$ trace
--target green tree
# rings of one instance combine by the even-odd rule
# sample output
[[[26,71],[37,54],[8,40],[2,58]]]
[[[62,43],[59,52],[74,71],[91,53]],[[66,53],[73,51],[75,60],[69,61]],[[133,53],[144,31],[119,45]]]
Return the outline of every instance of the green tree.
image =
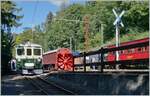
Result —
[[[129,31],[127,32],[135,32],[139,33],[141,32],[148,31],[149,29],[149,20],[148,22],[149,16],[149,12],[148,12],[149,10],[149,6],[148,1],[140,2],[142,1],[133,1],[131,2],[123,2],[121,3],[119,8],[122,9],[126,10],[126,12],[124,18],[124,22],[126,26],[125,27],[127,31],[125,31],[125,32]]]
[[[26,30],[25,30],[21,33],[17,35],[19,36],[16,36],[16,42],[15,40],[16,44],[18,44],[23,43],[28,41],[32,42],[32,34],[31,36],[32,32],[32,29],[28,29]],[[33,34],[34,34],[34,33],[33,32]]]
[[[2,63],[1,61],[2,65],[1,63],[2,67],[2,72],[1,70],[2,74],[3,74],[7,72],[8,72],[9,68],[8,70],[8,63],[12,57],[12,50],[14,45],[13,36],[11,32],[11,28],[13,27],[17,27],[21,24],[17,22],[23,17],[21,16],[19,16],[14,13],[21,11],[20,10],[22,9],[17,8],[16,4],[14,2],[10,1],[1,1],[1,36],[2,42],[1,53],[2,59],[1,57]]]
[[[49,34],[47,35],[48,37],[48,45],[49,49],[53,50],[54,49],[61,47],[65,47],[69,48],[70,46],[70,39],[71,37],[73,42],[72,42],[74,46],[73,45],[73,49],[76,49],[78,46],[80,41],[81,43],[83,38],[83,33],[81,29],[81,24],[83,23],[76,21],[78,22],[74,21],[71,20],[77,20],[82,21],[82,17],[83,13],[82,12],[83,8],[84,7],[79,4],[73,4],[73,5],[68,7],[64,10],[59,12],[58,13],[56,17],[54,17],[54,19],[51,25],[47,30],[46,34]]]
[[[25,30],[21,33],[17,34],[15,41],[15,42],[17,45],[21,43],[27,42],[27,41],[38,44],[42,46],[44,50],[47,50],[45,40],[46,40],[45,36],[46,38],[45,33],[45,29],[44,24],[40,24],[42,25],[38,25],[36,26],[32,29],[29,28]]]
[[[91,38],[93,42],[93,38],[98,35],[96,34],[99,33],[100,33],[101,23],[103,24],[104,40],[106,42],[110,41],[111,39],[115,37],[115,27],[113,24],[116,18],[113,13],[112,10],[113,8],[117,10],[118,14],[121,13],[122,10],[125,10],[125,13],[122,18],[123,22],[125,26],[126,27],[121,28],[121,37],[126,34],[139,34],[142,32],[148,31],[148,27],[149,23],[148,22],[149,14],[148,9],[149,11],[148,2],[149,1],[142,1],[144,2],[138,1],[119,1],[115,2],[113,1],[109,2],[105,1],[89,1],[86,6],[88,7],[86,8],[90,14],[92,14],[90,18],[90,38]],[[94,43],[90,42],[92,43],[90,44],[94,44]],[[98,44],[95,43],[96,44],[93,47]],[[100,37],[99,40],[101,39]]]
[[[46,27],[46,31],[45,36],[47,36],[47,41],[49,49],[52,50],[61,47],[65,47],[69,48],[70,44],[70,38],[73,38],[73,50],[83,50],[84,48],[84,41],[83,26],[83,22],[82,22],[85,15],[89,15],[89,38],[90,48],[100,47],[102,43],[102,27],[103,29],[104,43],[110,41],[115,38],[115,27],[113,24],[116,18],[112,11],[113,7],[117,12],[119,14],[123,10],[125,10],[125,14],[123,15],[122,20],[125,26],[120,28],[121,33],[120,31],[121,37],[122,37],[127,34],[139,34],[142,32],[147,32],[149,23],[148,20],[149,12],[148,1],[142,1],[144,2],[138,1],[89,1],[84,4],[85,5],[79,4],[73,4],[62,10],[61,9],[53,19],[51,23],[47,23],[48,27]],[[145,36],[147,35],[142,35]]]

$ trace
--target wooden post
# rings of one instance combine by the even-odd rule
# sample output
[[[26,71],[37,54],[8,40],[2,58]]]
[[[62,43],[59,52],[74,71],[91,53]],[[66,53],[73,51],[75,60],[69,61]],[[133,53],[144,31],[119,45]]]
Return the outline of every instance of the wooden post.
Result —
[[[104,57],[103,46],[101,49],[101,72],[103,72],[104,64]]]
[[[85,73],[86,71],[86,55],[84,51],[84,53],[83,56],[84,54],[83,58],[84,70]]]
[[[75,63],[74,60],[75,59],[73,55],[73,66],[72,64],[73,72],[74,72]]]

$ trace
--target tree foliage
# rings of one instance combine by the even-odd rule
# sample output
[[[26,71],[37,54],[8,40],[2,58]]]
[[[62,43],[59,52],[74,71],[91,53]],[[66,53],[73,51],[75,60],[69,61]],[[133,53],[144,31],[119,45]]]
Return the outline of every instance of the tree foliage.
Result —
[[[114,38],[115,38],[115,27],[113,24],[116,18],[112,11],[113,7],[117,12],[119,15],[123,9],[124,11],[125,9],[125,14],[123,15],[122,20],[125,26],[126,27],[120,27],[120,31],[121,37],[125,38],[124,35],[129,34],[140,34],[143,32],[148,32],[149,27],[148,29],[149,21],[148,23],[149,13],[149,8],[148,1],[96,1],[89,1],[84,4],[73,4],[57,12],[56,16],[54,16],[50,11],[46,19],[44,31],[41,32],[36,30],[37,33],[34,34],[40,34],[38,39],[34,41],[36,41],[40,43],[39,41],[44,42],[41,44],[43,44],[45,51],[50,50],[56,49],[60,47],[65,47],[70,48],[70,43],[72,43],[72,49],[75,50],[84,50],[84,41],[85,43],[84,34],[84,16],[88,16],[89,18],[89,31],[88,29],[89,35],[89,47],[91,48],[100,47],[102,44],[102,40],[105,44],[106,43],[110,41]],[[103,31],[103,36],[104,40],[103,40],[102,39],[102,33]],[[142,35],[145,36],[147,35]]]
[[[22,17],[23,16],[19,16],[14,13],[21,11],[20,10],[22,9],[17,8],[16,4],[11,1],[1,1],[1,40],[2,42],[1,47],[1,51],[2,59],[1,57],[2,63],[2,74],[3,74],[8,71],[8,63],[12,57],[12,50],[14,45],[14,41],[13,36],[11,32],[11,28],[13,27],[17,27],[21,24],[18,22]]]
[[[148,2],[146,1],[141,2],[139,1],[115,1],[117,2],[112,1],[106,2],[108,1],[88,1],[85,5],[75,4],[69,6],[69,7],[62,11],[58,12],[58,13],[55,18],[55,22],[52,22],[51,26],[47,32],[48,36],[48,45],[50,49],[55,49],[59,47],[69,47],[69,38],[72,37],[74,42],[75,43],[73,43],[76,48],[73,49],[75,50],[80,49],[80,50],[84,48],[83,46],[84,41],[83,26],[83,22],[69,21],[70,20],[78,20],[83,21],[83,19],[85,15],[89,15],[89,25],[90,23],[89,30],[89,34],[90,48],[92,48],[97,47],[101,45],[101,32],[102,32],[101,28],[103,28],[104,38],[104,43],[109,41],[110,40],[115,37],[115,27],[113,24],[116,18],[112,11],[113,7],[116,11],[117,10],[118,15],[123,10],[125,10],[125,15],[123,15],[122,19],[125,26],[124,28],[121,28],[121,36],[125,34],[130,34],[135,33],[137,34],[146,31],[148,31],[148,24],[149,26],[148,19],[149,14],[148,9],[149,11]],[[65,19],[67,20],[62,20]],[[66,42],[65,44],[63,43]]]

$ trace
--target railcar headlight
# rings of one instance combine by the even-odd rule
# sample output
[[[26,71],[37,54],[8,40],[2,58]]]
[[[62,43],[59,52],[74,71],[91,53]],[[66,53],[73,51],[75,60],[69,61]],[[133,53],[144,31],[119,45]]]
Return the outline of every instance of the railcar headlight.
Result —
[[[40,60],[42,59],[38,58],[38,62],[42,61]]]
[[[21,60],[22,59],[18,59],[19,63]]]

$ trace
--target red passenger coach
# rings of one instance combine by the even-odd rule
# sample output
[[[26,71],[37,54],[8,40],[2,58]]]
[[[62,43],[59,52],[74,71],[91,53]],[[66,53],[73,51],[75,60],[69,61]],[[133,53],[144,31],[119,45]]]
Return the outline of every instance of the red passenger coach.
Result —
[[[119,60],[133,60],[133,64],[134,62],[134,60],[141,59],[149,59],[149,45],[143,47],[139,47],[123,50],[119,51]],[[121,43],[120,46],[126,46],[135,44],[139,44],[147,42],[149,42],[149,38],[145,38],[143,39],[135,40],[128,42]],[[115,61],[116,57],[116,54],[114,50],[113,52],[109,52],[106,58],[107,58],[107,61]],[[110,45],[112,46],[106,46],[109,48],[115,48],[115,45]]]
[[[43,58],[42,62],[44,70],[44,71],[47,70],[51,71],[52,70],[57,70],[72,71],[73,69],[72,65],[73,67],[73,56],[71,50],[70,50],[66,48],[61,48],[56,50],[50,51],[49,51],[43,54]]]

